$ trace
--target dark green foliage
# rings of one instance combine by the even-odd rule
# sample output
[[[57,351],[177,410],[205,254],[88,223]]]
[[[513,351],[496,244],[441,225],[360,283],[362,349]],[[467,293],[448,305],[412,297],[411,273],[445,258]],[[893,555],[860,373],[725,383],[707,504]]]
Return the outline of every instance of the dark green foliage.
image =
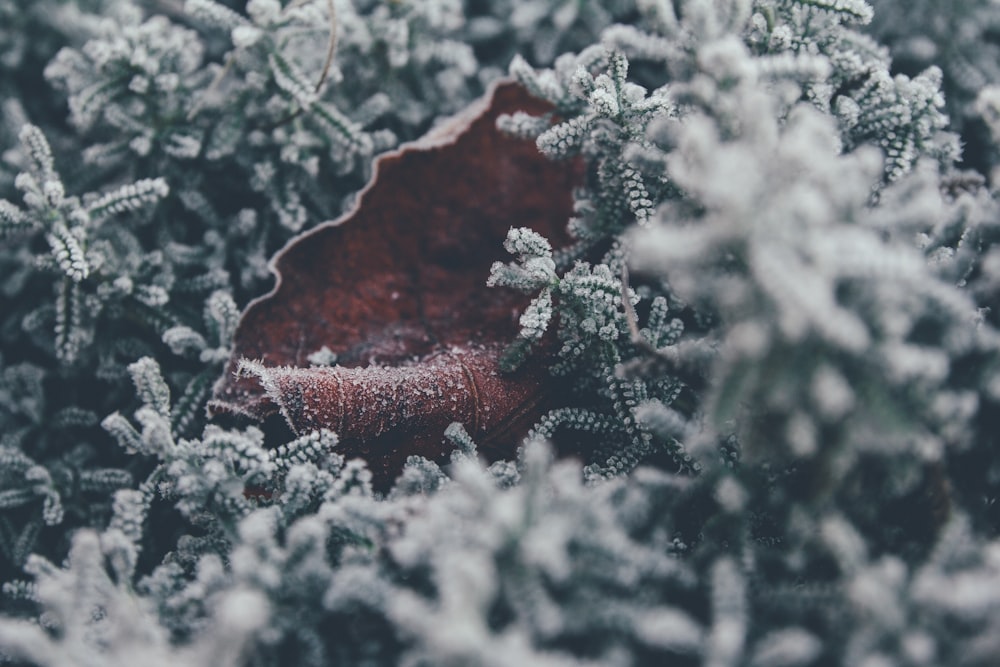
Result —
[[[281,0],[41,0],[28,6],[0,0],[0,396],[0,558],[5,616],[0,620],[0,662],[45,665],[422,665],[988,666],[1000,662],[1000,469],[996,439],[1000,409],[1000,220],[993,177],[1000,127],[994,10],[989,2],[920,3],[850,0],[638,0],[634,2]],[[511,459],[485,465],[464,425],[452,424],[443,435],[456,446],[449,466],[412,455],[390,493],[375,494],[367,465],[341,456],[335,432],[289,436],[273,426],[207,420],[204,405],[227,359],[241,308],[268,288],[267,258],[293,234],[341,212],[370,175],[373,158],[466,106],[504,69],[555,109],[548,116],[505,116],[499,129],[534,141],[548,158],[585,160],[588,173],[567,226],[574,243],[561,249],[512,220],[506,252],[483,282],[531,295],[505,359],[508,366],[546,361],[566,386]],[[958,132],[983,139],[963,159],[983,172],[961,171]],[[336,362],[321,351],[309,359],[319,366]]]

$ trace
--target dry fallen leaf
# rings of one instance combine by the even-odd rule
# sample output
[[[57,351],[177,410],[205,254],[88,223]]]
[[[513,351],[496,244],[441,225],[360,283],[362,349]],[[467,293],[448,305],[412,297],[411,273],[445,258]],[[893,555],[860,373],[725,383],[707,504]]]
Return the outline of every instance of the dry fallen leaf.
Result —
[[[325,427],[338,433],[344,454],[363,456],[383,485],[395,477],[410,454],[440,459],[450,451],[442,435],[449,422],[461,421],[490,457],[509,454],[539,415],[549,379],[544,358],[531,360],[515,373],[500,373],[498,356],[516,334],[519,315],[528,302],[523,295],[484,286],[492,262],[505,258],[502,243],[510,227],[531,227],[556,243],[567,241],[565,227],[572,210],[571,190],[583,180],[580,162],[551,162],[539,154],[533,142],[502,135],[494,126],[497,116],[519,110],[542,114],[549,108],[513,83],[503,81],[484,98],[425,137],[377,160],[374,176],[351,211],[296,238],[271,261],[278,280],[273,291],[249,305],[236,332],[233,358],[215,390],[212,411],[243,414],[259,421],[279,411],[297,434]],[[336,355],[336,366],[312,367],[307,357],[325,347]],[[237,376],[240,359],[254,360]]]

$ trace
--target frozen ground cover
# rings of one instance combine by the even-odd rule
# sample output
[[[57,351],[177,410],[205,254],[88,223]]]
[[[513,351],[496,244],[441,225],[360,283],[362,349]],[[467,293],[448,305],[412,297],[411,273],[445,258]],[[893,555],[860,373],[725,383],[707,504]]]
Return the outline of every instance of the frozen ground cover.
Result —
[[[1000,128],[1000,6],[995,1],[727,0],[0,0],[0,663],[16,665],[423,665],[986,666],[1000,664],[1000,248],[996,185]],[[433,202],[500,168],[480,147],[462,167],[429,166],[419,188],[395,191],[371,210],[420,210],[411,246],[398,251],[405,224],[354,233],[329,275],[341,280],[356,343],[349,351],[311,342],[291,356],[301,372],[339,381],[370,369],[387,388],[416,367],[421,375],[386,414],[380,392],[333,392],[341,420],[319,423],[286,420],[294,396],[280,393],[271,350],[242,353],[241,313],[273,287],[270,258],[354,208],[380,157],[445,126],[506,76],[535,100],[489,122],[484,141],[530,147],[538,168],[575,173],[571,187],[551,188],[527,177],[502,193],[514,211],[472,265],[446,241],[485,221],[472,213],[451,221]],[[465,307],[437,320],[399,305],[398,338],[375,339],[365,327],[393,301],[364,270],[364,257],[385,259],[404,301],[438,303],[429,286],[438,269],[462,275]],[[206,409],[239,367],[280,409],[216,415]],[[475,409],[450,411],[415,398],[426,387],[451,387]],[[495,389],[519,373],[538,378],[525,401]],[[391,465],[375,464],[374,441],[391,431]],[[304,304],[325,286],[304,279],[290,303]],[[477,416],[492,403],[511,413],[497,428]],[[539,210],[559,217],[553,227],[532,225]],[[482,337],[496,347],[464,357]],[[410,196],[430,201],[431,209],[408,209]]]

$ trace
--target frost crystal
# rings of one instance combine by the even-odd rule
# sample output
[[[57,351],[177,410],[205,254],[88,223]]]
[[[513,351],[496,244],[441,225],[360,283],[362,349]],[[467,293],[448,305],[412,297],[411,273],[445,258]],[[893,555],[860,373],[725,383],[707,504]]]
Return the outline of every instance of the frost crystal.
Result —
[[[1000,665],[1000,468],[995,440],[1000,399],[1000,42],[1000,5],[994,0],[484,0],[480,1],[244,0],[0,0],[0,573],[0,661],[29,665],[446,665],[965,666]],[[246,306],[274,285],[269,259],[291,236],[351,209],[381,154],[444,126],[505,72],[541,101],[498,117],[491,141],[513,142],[540,161],[512,171],[482,158],[470,168],[427,167],[470,202],[448,234],[416,240],[451,207],[435,189],[406,187],[428,207],[420,215],[399,195],[382,200],[406,222],[309,267],[317,275],[334,263],[357,281],[315,288],[361,315],[348,328],[367,326],[382,285],[393,325],[340,344],[340,317],[327,317],[314,340],[299,336],[311,307],[288,307],[266,322],[288,333],[300,380],[263,349],[245,367],[296,420],[247,425],[244,414],[209,417],[205,408],[235,348]],[[492,286],[428,326],[428,285],[460,293],[455,276],[471,259],[453,246],[468,232],[490,241],[473,286]],[[550,166],[583,175],[547,228],[529,218],[555,201],[536,171]],[[488,420],[503,408],[488,383],[532,372],[534,392],[498,427]],[[453,335],[458,318],[494,300],[505,305],[495,322]],[[490,227],[486,208],[495,200],[524,206]],[[307,278],[287,272],[278,287],[311,293]],[[332,403],[313,400],[323,382],[346,386]],[[252,414],[267,397],[236,382]],[[469,184],[487,174],[500,185],[489,192]],[[413,349],[440,344],[428,366]],[[523,418],[523,441],[506,427]]]

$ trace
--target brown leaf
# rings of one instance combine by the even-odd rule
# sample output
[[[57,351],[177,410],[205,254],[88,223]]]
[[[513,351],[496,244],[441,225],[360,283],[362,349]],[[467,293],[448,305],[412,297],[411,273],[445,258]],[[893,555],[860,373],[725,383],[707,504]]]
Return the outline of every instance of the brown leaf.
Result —
[[[501,373],[498,359],[506,344],[513,340],[526,296],[484,286],[492,261],[505,259],[502,244],[510,226],[529,226],[557,244],[566,241],[565,227],[572,210],[571,190],[583,180],[581,162],[552,162],[540,155],[532,142],[503,135],[494,128],[497,116],[519,110],[542,114],[550,109],[514,83],[501,82],[482,100],[418,141],[378,159],[373,178],[349,213],[296,238],[271,261],[278,280],[274,291],[250,304],[237,328],[233,358],[216,388],[211,410],[246,415],[259,421],[279,411],[297,434],[325,427],[338,433],[345,454],[364,456],[383,487],[400,471],[407,456],[417,454],[440,460],[450,449],[441,435],[450,422],[461,421],[491,457],[510,453],[540,414],[542,399],[551,388],[544,358],[531,360],[515,373]],[[325,346],[337,355],[337,367],[311,367],[307,357]],[[240,376],[236,373],[240,359],[251,359]]]

